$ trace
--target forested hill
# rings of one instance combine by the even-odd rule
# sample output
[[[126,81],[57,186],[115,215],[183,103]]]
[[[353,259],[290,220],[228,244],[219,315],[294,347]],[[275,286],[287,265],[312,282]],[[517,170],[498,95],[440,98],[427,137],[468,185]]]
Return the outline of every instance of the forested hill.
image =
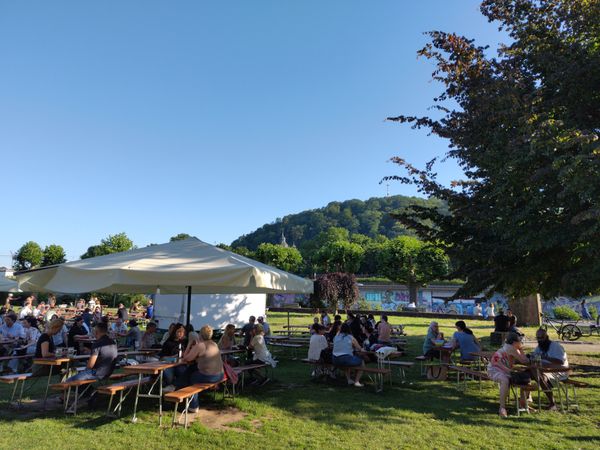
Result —
[[[325,207],[289,215],[272,223],[264,225],[252,233],[240,237],[231,244],[232,247],[246,247],[251,250],[255,250],[263,242],[276,244],[280,243],[282,230],[289,245],[303,246],[303,244],[314,239],[320,232],[325,231],[331,227],[341,227],[346,229],[351,233],[360,233],[373,238],[380,234],[390,238],[412,233],[391,217],[388,213],[402,210],[411,205],[431,206],[446,209],[443,203],[435,199],[426,199],[398,195],[380,198],[376,197],[364,201],[355,199],[342,202],[331,202]]]

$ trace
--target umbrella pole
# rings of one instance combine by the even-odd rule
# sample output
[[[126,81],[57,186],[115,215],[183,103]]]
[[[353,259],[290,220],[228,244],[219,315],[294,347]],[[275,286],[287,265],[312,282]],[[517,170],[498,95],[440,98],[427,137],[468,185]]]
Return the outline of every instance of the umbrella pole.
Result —
[[[187,316],[186,327],[188,327],[188,329],[191,322],[191,300],[192,296],[191,292],[192,292],[191,286],[187,286]]]

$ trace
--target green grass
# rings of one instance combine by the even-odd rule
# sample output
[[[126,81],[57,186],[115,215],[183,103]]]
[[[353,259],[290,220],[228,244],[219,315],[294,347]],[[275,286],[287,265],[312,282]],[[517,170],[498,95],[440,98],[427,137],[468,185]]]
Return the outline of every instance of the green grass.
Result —
[[[497,386],[486,382],[481,393],[474,382],[465,393],[456,389],[453,382],[433,382],[421,379],[416,368],[407,374],[412,384],[385,386],[384,394],[375,394],[371,385],[361,389],[349,387],[340,382],[314,382],[310,380],[308,366],[282,358],[275,372],[276,381],[261,388],[248,388],[242,396],[217,407],[234,406],[248,415],[239,422],[230,426],[236,430],[213,430],[196,423],[187,430],[158,429],[155,402],[141,401],[140,421],[136,424],[129,423],[132,405],[127,403],[122,419],[105,419],[103,408],[82,411],[77,417],[65,416],[61,413],[20,414],[2,407],[0,411],[0,449],[46,448],[93,449],[120,448],[174,448],[193,445],[203,448],[239,448],[249,446],[261,448],[487,448],[597,448],[600,444],[600,372],[589,372],[583,379],[592,385],[589,389],[579,391],[581,412],[565,414],[545,412],[502,420],[497,417]],[[393,317],[391,323],[404,323],[408,334],[409,361],[418,353],[428,324],[428,319]],[[571,364],[599,366],[600,354],[570,355]],[[489,336],[490,322],[469,322],[477,336]],[[271,313],[268,320],[276,330],[288,322],[286,314]],[[312,316],[291,314],[292,324],[310,324]],[[438,320],[447,337],[452,333],[454,320]],[[7,386],[1,386],[0,398],[5,399],[8,393]],[[202,399],[202,403],[213,404],[209,397]],[[533,337],[534,329],[526,329],[526,334]],[[32,396],[39,396],[39,386]],[[165,424],[170,420],[170,414],[165,417]]]

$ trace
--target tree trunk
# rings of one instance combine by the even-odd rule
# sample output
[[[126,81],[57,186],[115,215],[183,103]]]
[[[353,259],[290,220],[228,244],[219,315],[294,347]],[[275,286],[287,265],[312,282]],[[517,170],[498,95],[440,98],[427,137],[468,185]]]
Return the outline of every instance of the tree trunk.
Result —
[[[409,283],[408,285],[409,291],[409,296],[410,302],[414,302],[416,306],[417,302],[418,286],[418,284],[413,283]]]
[[[526,297],[520,298],[514,298],[509,300],[509,307],[518,318],[517,326],[541,326],[541,314],[542,310],[541,303],[541,298],[539,294],[533,294]]]

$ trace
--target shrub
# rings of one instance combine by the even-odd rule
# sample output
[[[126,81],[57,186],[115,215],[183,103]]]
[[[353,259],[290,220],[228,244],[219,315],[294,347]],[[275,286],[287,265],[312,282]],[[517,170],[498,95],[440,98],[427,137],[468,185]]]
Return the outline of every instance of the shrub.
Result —
[[[554,308],[553,312],[556,319],[567,320],[578,320],[579,318],[579,314],[572,309],[567,306],[559,306]]]

